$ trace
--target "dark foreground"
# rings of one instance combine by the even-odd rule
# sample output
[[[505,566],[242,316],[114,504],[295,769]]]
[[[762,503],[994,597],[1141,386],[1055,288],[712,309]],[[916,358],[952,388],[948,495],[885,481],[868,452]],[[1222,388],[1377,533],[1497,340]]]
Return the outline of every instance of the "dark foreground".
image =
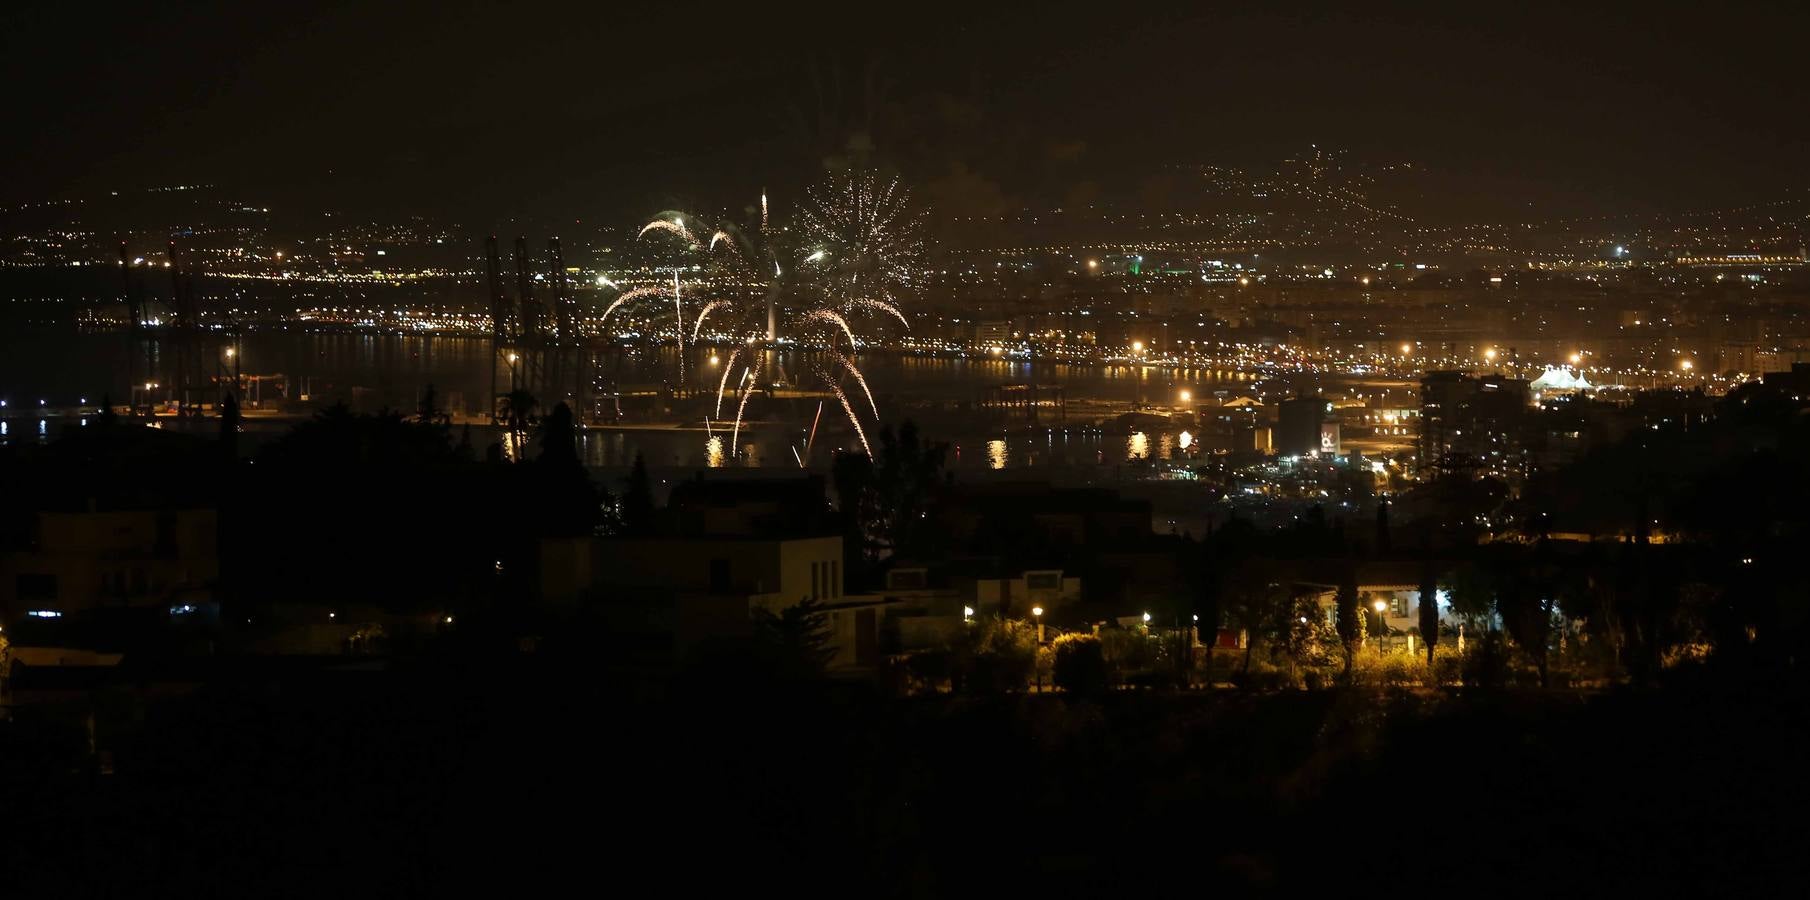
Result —
[[[525,897],[558,891],[758,895],[947,896],[1029,891],[1056,896],[1129,896],[1160,888],[1217,896],[1446,889],[1598,896],[1796,893],[1806,870],[1806,701],[1799,695],[1750,690],[1444,695],[1364,692],[1187,695],[1121,694],[1090,704],[1056,695],[890,701],[839,688],[756,689],[715,678],[636,697],[585,671],[509,671],[472,665],[277,680],[147,701],[122,694],[99,698],[100,746],[112,746],[110,775],[85,760],[86,729],[44,708],[25,709],[0,729],[7,885],[24,896],[191,894],[244,896],[399,895],[496,886]]]

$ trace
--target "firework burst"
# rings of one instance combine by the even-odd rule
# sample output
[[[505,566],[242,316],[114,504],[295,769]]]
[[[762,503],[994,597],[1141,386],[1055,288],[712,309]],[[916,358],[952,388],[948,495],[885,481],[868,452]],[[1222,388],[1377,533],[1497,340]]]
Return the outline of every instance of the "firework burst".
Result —
[[[824,297],[846,313],[866,303],[878,303],[903,320],[899,312],[901,296],[921,284],[924,268],[923,216],[909,201],[908,191],[895,179],[885,179],[870,171],[849,171],[832,175],[808,191],[800,216],[804,240],[824,254]]]
[[[785,340],[804,350],[821,347],[826,357],[807,365],[808,379],[837,399],[864,450],[872,456],[861,414],[843,386],[853,380],[867,401],[867,413],[879,420],[878,404],[853,356],[862,348],[861,324],[871,316],[894,319],[909,329],[901,299],[920,284],[923,271],[922,219],[898,182],[861,171],[832,175],[810,191],[795,228],[770,225],[766,195],[761,195],[758,222],[745,228],[728,221],[708,225],[701,217],[678,211],[664,211],[640,228],[639,239],[679,241],[702,275],[683,283],[675,265],[671,285],[636,287],[621,293],[604,313],[604,319],[640,300],[672,300],[663,312],[649,306],[652,319],[673,318],[683,381],[685,345],[711,341],[733,344],[722,365],[712,416],[721,419],[726,404],[735,408],[729,452],[733,455],[754,394],[772,395],[775,384],[763,376],[769,369],[772,342],[779,337],[775,313],[783,304],[794,311],[787,319]],[[687,321],[683,305],[687,296],[694,303],[695,319]],[[810,431],[813,439],[823,410],[820,403]],[[801,463],[809,456],[812,441],[807,441]]]

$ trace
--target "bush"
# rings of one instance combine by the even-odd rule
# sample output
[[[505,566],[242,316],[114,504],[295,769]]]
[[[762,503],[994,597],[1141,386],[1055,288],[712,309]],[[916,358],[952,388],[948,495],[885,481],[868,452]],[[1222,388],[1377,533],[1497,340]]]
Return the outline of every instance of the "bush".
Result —
[[[1052,682],[1058,688],[1081,696],[1093,696],[1105,693],[1110,687],[1104,649],[1101,639],[1089,634],[1065,634],[1056,638],[1051,647],[1053,653]]]
[[[1501,633],[1491,631],[1468,643],[1461,665],[1461,676],[1463,684],[1467,687],[1501,688],[1507,685],[1510,677],[1510,661],[1507,643]]]
[[[1136,683],[1147,684],[1154,681],[1160,654],[1158,638],[1141,630],[1125,629],[1105,629],[1098,634],[1110,682],[1116,684]]]
[[[1024,622],[994,618],[971,623],[952,649],[953,663],[952,683],[959,680],[958,689],[973,693],[1000,693],[1026,689],[1035,673],[1038,651],[1034,626]]]

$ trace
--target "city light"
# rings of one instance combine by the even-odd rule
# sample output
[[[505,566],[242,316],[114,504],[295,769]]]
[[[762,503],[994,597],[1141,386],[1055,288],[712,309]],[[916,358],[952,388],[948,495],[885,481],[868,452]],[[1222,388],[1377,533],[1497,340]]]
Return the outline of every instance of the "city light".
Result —
[[[1569,361],[1574,366],[1581,364],[1582,357],[1580,353],[1573,352],[1575,353],[1570,354]]]
[[[1145,345],[1143,341],[1139,340],[1133,342],[1132,347],[1134,353],[1143,353],[1145,349]]]
[[[1192,398],[1191,390],[1183,389],[1178,394],[1179,401],[1185,404],[1191,402]]]
[[[1042,606],[1034,606],[1032,609],[1033,616],[1040,617],[1042,616],[1044,611]]]

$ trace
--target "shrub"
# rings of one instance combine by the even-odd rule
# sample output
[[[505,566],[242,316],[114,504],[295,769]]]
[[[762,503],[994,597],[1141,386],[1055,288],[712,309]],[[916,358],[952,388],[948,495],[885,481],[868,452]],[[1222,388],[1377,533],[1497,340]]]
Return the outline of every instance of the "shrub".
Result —
[[[1025,689],[1035,674],[1037,651],[1034,626],[1024,622],[994,618],[973,622],[952,648],[955,670],[962,690],[974,693],[998,693]]]
[[[1104,693],[1110,686],[1104,648],[1100,639],[1090,634],[1065,634],[1056,638],[1051,647],[1053,654],[1052,681],[1055,686],[1071,693],[1088,696]]]

